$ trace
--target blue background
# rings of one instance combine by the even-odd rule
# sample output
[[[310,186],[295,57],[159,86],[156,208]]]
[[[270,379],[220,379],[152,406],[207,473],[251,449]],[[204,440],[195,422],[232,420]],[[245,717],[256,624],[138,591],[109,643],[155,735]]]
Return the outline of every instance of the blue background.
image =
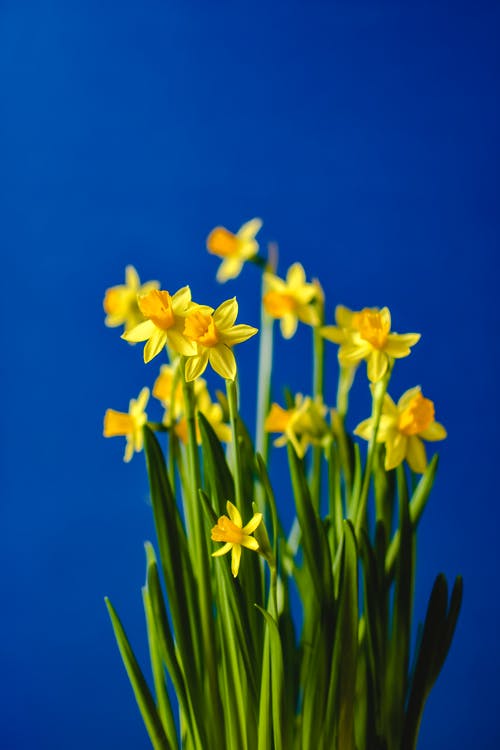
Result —
[[[129,347],[103,325],[103,289],[122,281],[125,264],[134,263],[144,280],[158,277],[169,290],[190,282],[196,300],[215,304],[237,293],[243,322],[258,324],[258,276],[253,267],[222,289],[214,280],[217,261],[203,250],[206,234],[217,223],[234,228],[255,215],[263,217],[262,241],[279,241],[282,272],[297,259],[324,284],[330,318],[335,305],[390,305],[396,330],[423,332],[413,356],[397,366],[393,394],[419,383],[437,405],[437,416],[449,429],[437,483],[420,530],[417,612],[421,617],[436,572],[465,575],[464,608],[449,659],[429,701],[421,732],[421,748],[497,748],[500,738],[498,712],[499,632],[498,565],[497,428],[498,246],[498,40],[500,12],[498,3],[312,2],[51,2],[4,2],[0,6],[1,115],[0,246],[2,257],[1,321],[3,326],[0,535],[1,616],[0,621],[0,746],[4,749],[147,748],[148,742],[117,652],[103,603],[105,593],[112,597],[142,658],[145,654],[140,588],[144,574],[143,540],[154,537],[142,455],[124,466],[122,441],[101,438],[103,412],[109,406],[120,409],[157,375],[157,362],[143,368],[140,349]],[[309,390],[310,332],[303,329],[293,341],[279,343],[280,368],[276,383]],[[256,341],[239,348],[247,417],[253,414],[253,374]],[[360,377],[351,427],[368,412],[367,391]],[[333,392],[335,350],[329,348],[330,396]]]

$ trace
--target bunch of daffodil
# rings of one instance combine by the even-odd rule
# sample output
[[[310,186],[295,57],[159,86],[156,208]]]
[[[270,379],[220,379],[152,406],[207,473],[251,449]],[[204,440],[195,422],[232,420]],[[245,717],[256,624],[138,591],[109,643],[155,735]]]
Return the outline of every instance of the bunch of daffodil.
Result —
[[[171,295],[154,282],[141,286],[136,270],[128,266],[125,286],[111,287],[105,296],[106,325],[125,325],[124,340],[145,343],[144,361],[162,360],[148,410],[161,409],[155,422],[145,412],[150,390],[145,386],[126,412],[106,410],[103,435],[126,438],[125,460],[144,450],[158,545],[146,544],[146,580],[143,595],[152,678],[144,676],[115,608],[106,600],[118,646],[154,750],[327,750],[415,749],[426,701],[447,655],[461,605],[462,583],[457,577],[450,596],[444,576],[437,576],[419,637],[412,621],[417,527],[428,500],[437,468],[437,454],[428,460],[425,445],[446,438],[445,428],[435,420],[435,404],[417,387],[408,389],[395,404],[388,391],[393,370],[419,341],[420,333],[394,334],[388,307],[353,310],[337,304],[334,325],[325,325],[326,299],[318,281],[308,281],[301,263],[292,263],[283,279],[278,274],[274,258],[262,256],[255,238],[263,223],[253,218],[235,234],[219,226],[208,235],[207,249],[224,260],[216,275],[220,282],[235,278],[248,260],[262,272],[261,329],[236,322],[239,307],[235,296],[215,306],[193,302],[189,285]],[[279,321],[285,346],[292,347],[299,321],[311,328],[311,395],[280,393],[282,374],[272,370],[275,321]],[[260,333],[256,392],[239,393],[236,343],[255,348],[255,334]],[[350,424],[349,397],[355,373],[362,377],[372,402],[371,415],[356,427]],[[324,385],[333,379],[325,370],[324,339],[339,345],[337,403],[327,403]],[[275,476],[272,464],[274,447],[286,447],[289,478]],[[225,381],[226,392],[213,401],[204,375],[210,363],[209,377]],[[239,409],[256,404],[256,435],[245,426]],[[295,519],[288,529],[279,514],[293,495]],[[299,593],[301,612],[291,611],[292,589]]]

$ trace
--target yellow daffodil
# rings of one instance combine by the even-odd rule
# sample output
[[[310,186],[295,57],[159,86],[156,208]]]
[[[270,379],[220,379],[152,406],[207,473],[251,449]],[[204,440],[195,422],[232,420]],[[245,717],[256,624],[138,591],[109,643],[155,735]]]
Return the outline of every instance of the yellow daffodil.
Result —
[[[220,226],[211,231],[207,239],[207,248],[209,252],[223,258],[216,277],[220,283],[237,277],[240,273],[245,262],[257,254],[259,247],[255,237],[262,225],[262,220],[255,218],[242,225],[236,234]]]
[[[382,379],[386,372],[389,364],[390,358],[394,359],[406,357],[411,353],[411,348],[420,340],[420,334],[415,333],[399,334],[391,332],[391,316],[388,308],[365,308],[358,312],[351,311],[346,308],[337,308],[337,326],[326,326],[321,329],[322,336],[340,345],[338,356],[342,367],[354,366],[364,359],[367,363],[367,372],[369,380],[374,383]]]
[[[298,456],[303,459],[309,444],[324,446],[331,440],[331,432],[324,418],[327,412],[327,408],[322,402],[297,394],[294,407],[285,409],[276,403],[272,404],[264,425],[265,431],[271,433],[283,433],[274,442],[275,446],[280,447],[285,445],[289,441],[293,446]]]
[[[103,302],[104,311],[106,312],[105,324],[109,327],[116,327],[123,324],[126,332],[145,319],[139,308],[137,300],[138,295],[142,295],[146,294],[150,291],[159,287],[159,282],[155,281],[151,281],[141,285],[139,276],[134,266],[128,265],[125,270],[125,284],[112,287],[106,290]]]
[[[266,288],[263,299],[263,304],[266,311],[271,317],[280,320],[280,326],[283,337],[289,340],[296,331],[299,320],[311,326],[317,326],[321,321],[315,301],[321,301],[322,295],[321,289],[317,283],[307,283],[304,269],[300,263],[295,263],[288,270],[285,281],[272,273],[264,273]]]
[[[386,448],[385,469],[390,470],[396,468],[405,458],[412,470],[417,473],[424,473],[427,463],[426,452],[422,440],[431,441],[443,440],[447,435],[445,428],[434,419],[435,412],[434,403],[423,396],[420,387],[415,387],[405,392],[396,405],[389,395],[385,396],[377,437],[377,442],[384,443]],[[371,439],[373,432],[373,420],[370,418],[360,423],[355,430],[355,434],[367,440]]]
[[[256,539],[250,535],[256,530],[262,520],[262,513],[255,513],[250,521],[243,528],[241,514],[229,500],[226,505],[229,516],[224,515],[218,518],[217,525],[212,528],[211,533],[211,540],[219,542],[225,542],[224,546],[211,555],[216,557],[223,555],[231,551],[232,555],[231,564],[232,573],[235,578],[238,574],[241,557],[241,547],[256,551],[260,548]]]
[[[148,362],[161,352],[167,344],[177,353],[187,356],[196,353],[196,346],[183,335],[185,317],[191,310],[197,307],[191,300],[191,292],[189,287],[185,286],[171,296],[168,291],[160,290],[153,290],[138,298],[138,304],[141,312],[146,319],[129,331],[125,332],[121,337],[130,342],[138,342],[147,341],[144,350],[144,362]]]
[[[105,437],[126,436],[126,447],[124,457],[124,462],[129,462],[133,455],[134,451],[139,452],[143,449],[143,427],[147,420],[147,416],[145,410],[149,397],[149,388],[143,388],[140,393],[137,399],[131,399],[128,413],[120,412],[112,409],[108,409],[105,414],[104,421],[104,428],[103,433]]]
[[[162,365],[158,376],[153,386],[152,395],[161,402],[165,409],[164,423],[168,426],[174,421],[180,418],[184,411],[184,402],[182,388],[181,376],[177,376],[177,381],[174,387],[174,382],[176,378],[176,368],[170,365]]]
[[[188,314],[185,320],[184,331],[185,337],[196,346],[196,352],[194,356],[188,355],[185,367],[185,377],[188,382],[194,380],[204,372],[209,361],[214,370],[224,378],[230,380],[234,380],[236,376],[236,361],[231,347],[245,341],[257,333],[258,329],[244,324],[234,325],[238,311],[238,304],[235,297],[224,302],[214,312],[208,312],[209,308],[203,308],[199,307]]]

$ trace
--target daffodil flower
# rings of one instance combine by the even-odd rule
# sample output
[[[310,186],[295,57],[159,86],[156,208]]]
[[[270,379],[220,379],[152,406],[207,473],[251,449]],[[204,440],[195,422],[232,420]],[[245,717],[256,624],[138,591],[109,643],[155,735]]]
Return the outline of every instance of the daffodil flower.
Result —
[[[423,441],[436,441],[443,440],[447,435],[445,428],[434,419],[435,413],[434,403],[423,396],[420,387],[415,387],[405,392],[396,405],[387,393],[385,397],[377,435],[377,442],[384,443],[386,448],[385,465],[386,470],[394,469],[406,459],[412,470],[417,473],[424,473],[427,463],[426,453]],[[370,418],[360,423],[355,430],[355,434],[367,440],[371,439],[373,432],[373,420]]]
[[[238,312],[238,304],[235,297],[224,302],[213,312],[208,312],[209,308],[198,307],[186,316],[184,328],[184,335],[196,348],[194,356],[188,355],[185,367],[185,377],[188,382],[194,380],[204,372],[209,362],[214,370],[224,378],[230,380],[234,380],[236,376],[236,361],[231,347],[245,341],[258,332],[256,328],[244,324],[234,325]]]
[[[250,535],[256,530],[262,520],[262,513],[255,513],[250,521],[243,527],[241,515],[237,508],[229,500],[226,505],[229,516],[224,515],[218,518],[217,525],[212,528],[211,533],[211,540],[219,542],[225,542],[224,546],[212,554],[213,557],[221,556],[231,551],[232,555],[231,564],[232,573],[235,578],[238,574],[241,557],[241,547],[256,551],[260,548],[256,539]]]
[[[288,441],[292,444],[298,456],[303,458],[310,444],[324,446],[331,440],[331,432],[324,418],[327,412],[327,407],[320,401],[297,394],[294,407],[285,409],[276,403],[272,404],[264,425],[265,432],[282,434],[272,443],[277,447],[285,446]]]
[[[245,262],[257,254],[259,247],[255,237],[262,225],[262,220],[255,218],[242,225],[236,234],[221,226],[216,227],[209,235],[207,239],[207,249],[211,253],[224,259],[218,269],[216,277],[220,283],[237,277],[240,273]]]
[[[145,319],[139,308],[137,300],[138,295],[142,295],[146,294],[150,291],[159,287],[159,282],[155,281],[151,281],[141,285],[140,279],[136,270],[132,265],[128,265],[125,270],[125,284],[112,287],[106,290],[103,302],[104,311],[106,312],[105,325],[109,327],[117,327],[123,324],[126,332]]]
[[[120,412],[112,409],[108,409],[105,414],[104,421],[104,428],[103,433],[105,437],[126,436],[126,447],[124,457],[124,462],[130,462],[134,452],[140,452],[143,447],[143,427],[147,420],[147,416],[145,410],[149,397],[150,393],[148,388],[143,388],[140,393],[137,399],[131,399],[128,413]]]
[[[289,339],[295,334],[299,320],[311,326],[316,326],[320,324],[320,318],[317,307],[313,304],[316,299],[320,300],[322,296],[321,290],[318,284],[306,282],[305,271],[300,263],[295,263],[288,270],[285,281],[273,273],[264,273],[266,288],[263,298],[263,304],[266,311],[271,317],[280,320],[281,332],[284,338]]]
[[[138,304],[141,312],[146,319],[129,331],[125,332],[121,337],[130,342],[138,342],[147,341],[144,350],[144,362],[149,362],[162,351],[167,344],[177,353],[187,356],[196,353],[196,346],[183,335],[184,321],[186,316],[193,308],[197,307],[191,300],[191,292],[189,287],[185,286],[171,296],[168,291],[160,290],[153,290],[138,298]]]
[[[388,308],[365,308],[358,312],[353,312],[345,308],[340,308],[339,326],[325,326],[320,330],[324,337],[341,345],[338,354],[340,364],[344,367],[357,365],[364,359],[367,363],[367,372],[369,380],[373,383],[377,382],[383,378],[387,370],[390,358],[396,359],[408,356],[411,352],[411,347],[417,343],[421,336],[417,333],[399,334],[391,332],[391,316]]]

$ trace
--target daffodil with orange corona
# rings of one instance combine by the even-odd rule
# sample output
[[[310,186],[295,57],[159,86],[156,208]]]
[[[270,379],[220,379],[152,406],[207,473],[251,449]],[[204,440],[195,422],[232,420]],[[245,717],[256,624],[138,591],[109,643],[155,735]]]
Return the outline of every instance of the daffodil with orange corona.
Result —
[[[224,227],[219,226],[212,230],[207,239],[207,248],[210,253],[223,258],[222,262],[217,272],[217,281],[222,282],[236,278],[240,273],[245,262],[251,259],[258,253],[259,245],[255,238],[262,226],[262,220],[254,218],[241,226],[237,233],[233,233]]]
[[[259,545],[256,539],[252,535],[262,521],[262,513],[255,513],[249,522],[244,527],[240,512],[234,504],[227,500],[227,506],[228,516],[224,515],[218,518],[217,525],[212,528],[211,535],[212,540],[218,542],[224,542],[224,546],[212,553],[213,557],[221,556],[231,551],[231,570],[234,577],[238,575],[241,557],[241,551],[242,547],[255,551],[259,550]]]
[[[147,421],[147,415],[145,411],[149,398],[150,393],[148,388],[143,388],[140,393],[137,399],[131,399],[128,413],[117,411],[113,409],[108,409],[105,414],[104,421],[104,428],[103,433],[105,437],[125,436],[126,440],[126,447],[124,457],[124,462],[130,462],[134,452],[140,452],[143,447],[143,428]]]

